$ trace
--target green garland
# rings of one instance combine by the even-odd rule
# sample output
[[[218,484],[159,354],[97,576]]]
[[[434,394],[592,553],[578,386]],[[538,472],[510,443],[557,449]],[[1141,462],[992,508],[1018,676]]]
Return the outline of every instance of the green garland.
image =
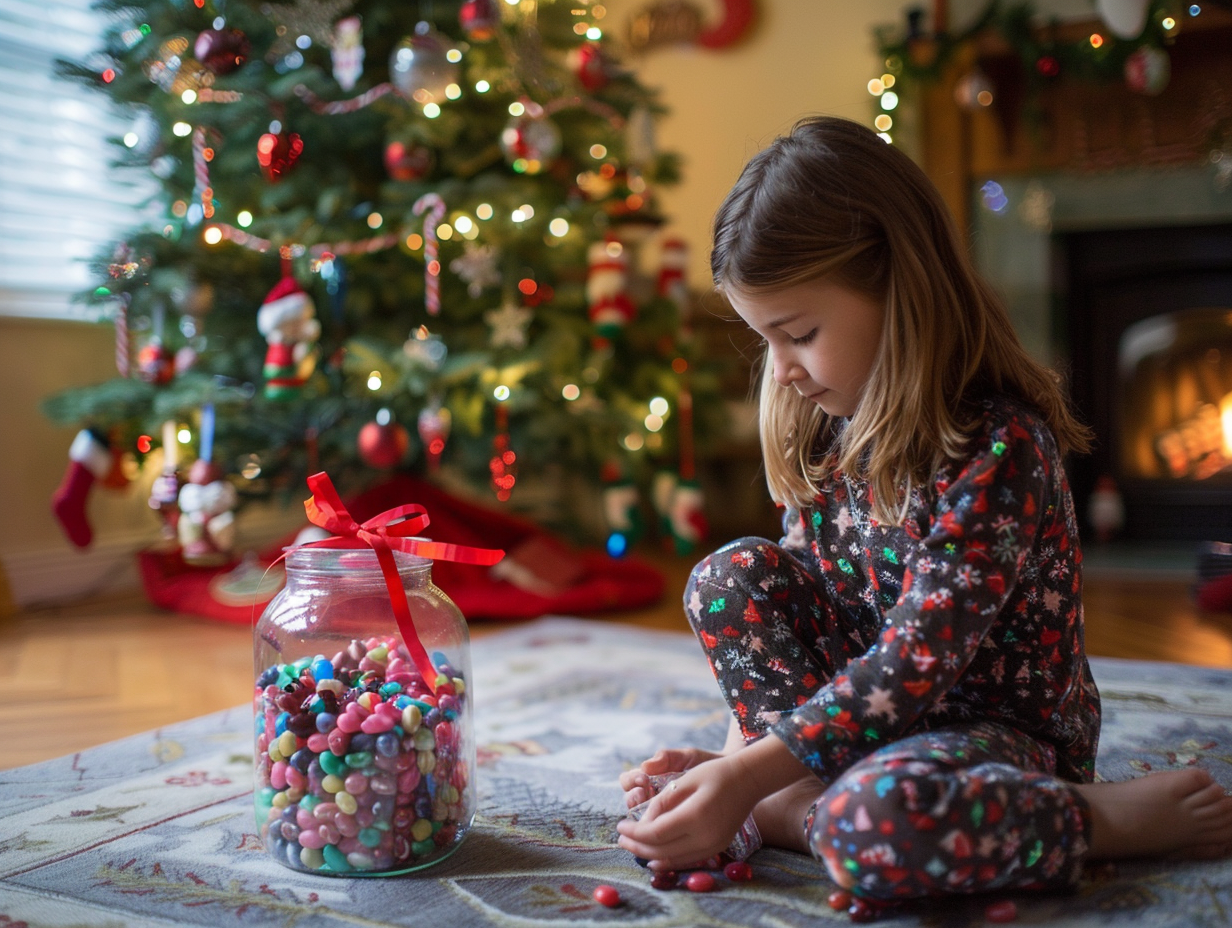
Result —
[[[874,37],[887,72],[895,76],[895,91],[901,96],[908,96],[919,86],[938,82],[957,52],[982,36],[998,36],[1020,62],[1028,99],[1035,98],[1044,87],[1061,77],[1098,82],[1123,79],[1127,58],[1141,47],[1162,48],[1170,44],[1191,15],[1187,4],[1166,0],[1153,0],[1149,7],[1146,24],[1141,34],[1133,39],[1119,39],[1103,26],[1093,32],[1101,38],[1093,43],[1090,36],[1072,42],[1060,39],[1060,23],[1054,18],[1043,26],[1036,25],[1033,5],[1028,2],[1005,4],[994,0],[970,27],[958,33],[929,34],[896,25],[875,28]]]

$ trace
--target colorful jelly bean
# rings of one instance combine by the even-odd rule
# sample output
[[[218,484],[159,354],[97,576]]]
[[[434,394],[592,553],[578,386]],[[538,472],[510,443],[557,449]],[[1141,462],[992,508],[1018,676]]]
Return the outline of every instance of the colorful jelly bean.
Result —
[[[421,866],[448,854],[467,832],[473,815],[469,764],[459,743],[463,734],[456,719],[464,708],[465,680],[439,653],[435,658],[440,673],[435,697],[398,640],[377,638],[354,642],[330,659],[320,655],[270,667],[259,675],[254,692],[258,787],[254,795],[257,823],[271,856],[292,868],[325,873],[400,872]]]

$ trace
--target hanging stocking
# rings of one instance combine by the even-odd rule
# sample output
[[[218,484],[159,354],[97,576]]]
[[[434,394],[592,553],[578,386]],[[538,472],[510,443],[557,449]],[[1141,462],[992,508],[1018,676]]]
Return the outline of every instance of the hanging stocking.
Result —
[[[85,548],[92,542],[92,530],[87,520],[86,505],[90,491],[95,481],[105,479],[113,467],[113,458],[104,437],[90,430],[82,430],[77,435],[69,449],[69,464],[61,483],[52,498],[52,510],[71,542],[79,547]]]
[[[604,513],[610,533],[607,543],[607,551],[614,557],[618,557],[626,553],[629,548],[640,539],[644,528],[637,487],[633,482],[623,480],[605,488],[602,494]]]
[[[677,474],[670,470],[665,469],[657,472],[654,476],[652,482],[652,500],[658,521],[658,529],[660,537],[667,538],[671,536],[671,511],[672,499],[679,481]]]
[[[679,482],[673,491],[670,509],[670,529],[676,552],[681,555],[691,553],[696,545],[705,539],[708,532],[708,525],[704,511],[704,501],[700,485],[694,480]]]

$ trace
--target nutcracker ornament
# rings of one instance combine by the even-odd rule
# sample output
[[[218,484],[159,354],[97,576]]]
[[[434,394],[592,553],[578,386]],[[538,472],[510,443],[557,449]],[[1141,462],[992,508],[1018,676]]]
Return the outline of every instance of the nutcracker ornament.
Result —
[[[159,516],[162,522],[162,542],[170,547],[175,544],[177,536],[177,525],[179,517],[178,499],[181,482],[178,469],[179,462],[178,427],[175,421],[169,420],[163,424],[162,433],[163,456],[162,471],[152,484],[148,504]]]
[[[212,460],[215,422],[215,412],[213,404],[206,404],[201,411],[199,456],[189,468],[187,482],[180,489],[178,495],[179,517],[177,527],[183,561],[198,566],[216,566],[230,561],[235,539],[234,510],[237,504],[237,495],[234,486],[224,478],[221,468]]]
[[[258,314],[258,329],[267,340],[268,346],[264,367],[266,398],[284,400],[297,397],[311,367],[310,350],[320,334],[320,325],[315,316],[315,305],[290,274],[286,273],[282,279],[268,294]]]
[[[661,243],[660,266],[657,282],[657,294],[674,302],[683,313],[688,304],[688,290],[686,276],[688,260],[688,250],[685,242],[677,238],[668,238]]]
[[[621,334],[636,314],[636,308],[627,292],[628,266],[624,248],[619,241],[610,238],[602,242],[593,243],[588,252],[588,272],[586,284],[589,318],[594,329],[596,347],[602,347]]]

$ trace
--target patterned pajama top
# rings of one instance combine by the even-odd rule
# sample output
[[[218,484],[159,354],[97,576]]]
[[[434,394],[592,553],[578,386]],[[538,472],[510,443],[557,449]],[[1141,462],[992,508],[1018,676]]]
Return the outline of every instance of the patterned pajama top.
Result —
[[[1084,651],[1080,547],[1071,497],[1055,439],[1040,417],[1018,402],[999,397],[983,403],[983,427],[971,444],[968,459],[945,466],[912,495],[904,526],[880,525],[871,515],[870,486],[837,473],[825,481],[808,509],[786,511],[784,546],[817,576],[837,614],[827,633],[847,640],[819,642],[826,650],[851,657],[835,677],[769,728],[822,779],[828,782],[861,758],[909,733],[972,720],[989,720],[1014,728],[1055,752],[1057,776],[1075,782],[1092,781],[1100,721],[1100,701]]]

